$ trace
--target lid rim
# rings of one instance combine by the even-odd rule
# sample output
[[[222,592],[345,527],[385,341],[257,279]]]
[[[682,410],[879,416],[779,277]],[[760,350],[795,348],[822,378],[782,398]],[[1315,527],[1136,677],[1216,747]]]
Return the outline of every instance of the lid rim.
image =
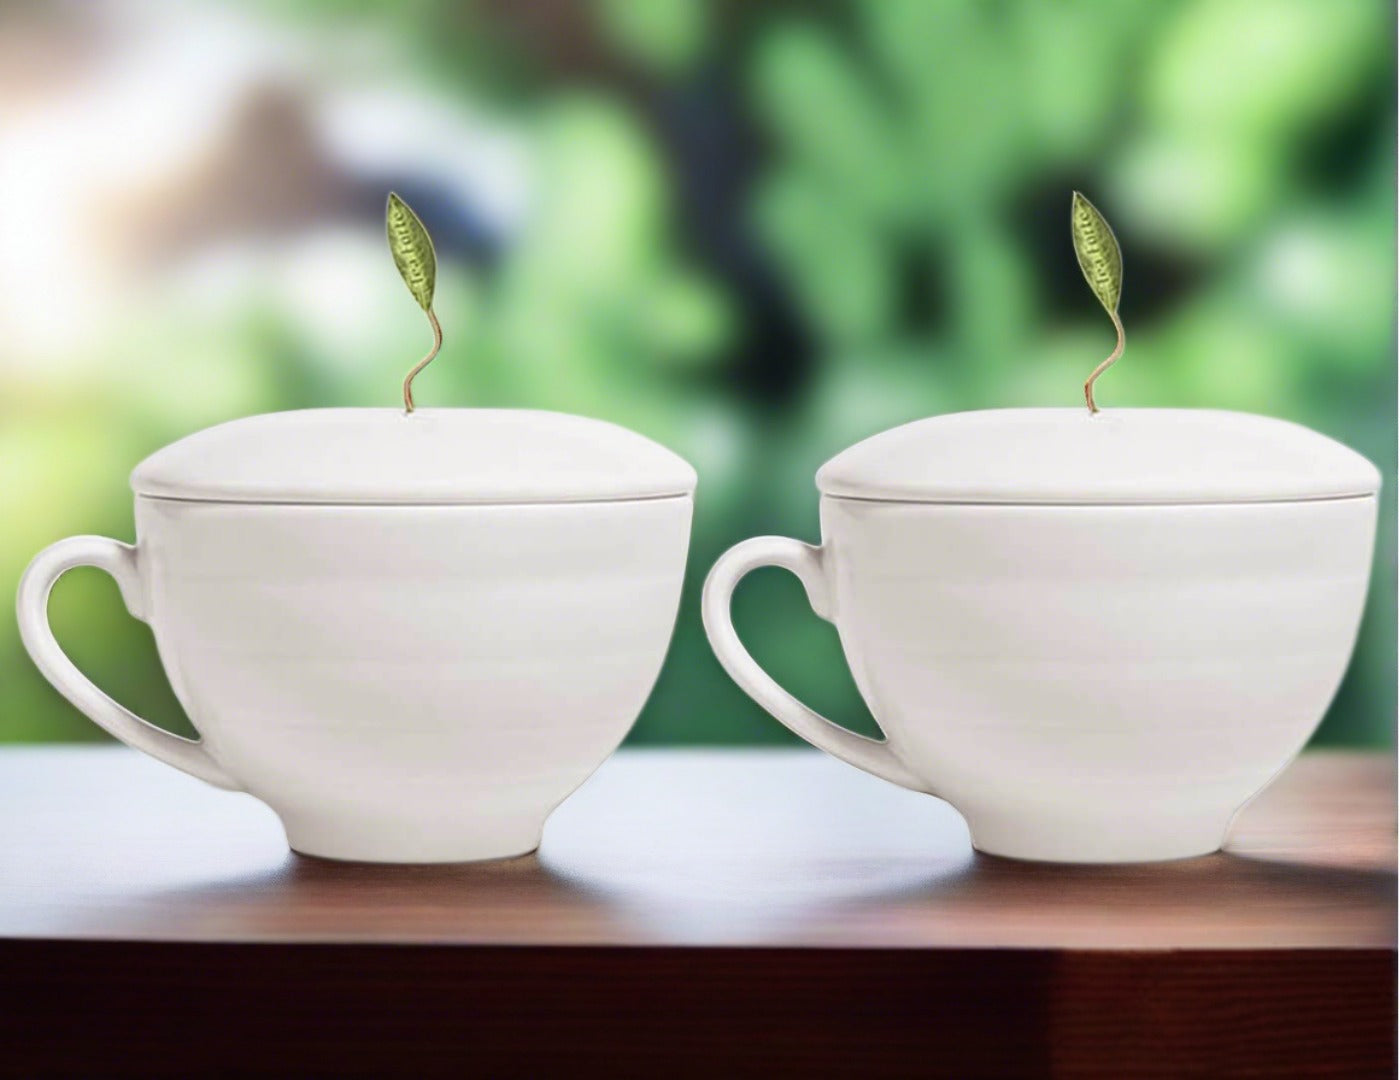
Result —
[[[1197,498],[1126,500],[1096,500],[925,498],[844,494],[822,490],[821,497],[843,501],[877,503],[893,505],[973,507],[1040,508],[1127,508],[1283,505],[1352,501],[1378,498],[1379,491],[1278,497],[1273,496],[1211,499]]]
[[[600,497],[476,500],[434,500],[418,499],[397,501],[340,499],[305,499],[205,497],[170,495],[138,490],[133,487],[135,497],[163,502],[226,506],[273,507],[408,509],[431,507],[471,507],[548,506],[651,502],[694,498],[695,489],[667,493],[645,494],[633,496]]]

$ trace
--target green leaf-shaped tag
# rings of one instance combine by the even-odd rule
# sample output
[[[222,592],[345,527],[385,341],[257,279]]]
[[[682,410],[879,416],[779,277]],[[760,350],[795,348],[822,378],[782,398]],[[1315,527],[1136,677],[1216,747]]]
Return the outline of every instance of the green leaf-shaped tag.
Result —
[[[1073,192],[1071,221],[1074,249],[1081,269],[1087,282],[1105,309],[1111,316],[1116,313],[1120,298],[1122,282],[1122,257],[1114,233],[1104,217],[1079,191]]]
[[[386,216],[387,236],[394,262],[409,290],[425,312],[431,309],[435,290],[436,265],[435,252],[431,239],[417,215],[397,194],[391,192],[388,197]]]

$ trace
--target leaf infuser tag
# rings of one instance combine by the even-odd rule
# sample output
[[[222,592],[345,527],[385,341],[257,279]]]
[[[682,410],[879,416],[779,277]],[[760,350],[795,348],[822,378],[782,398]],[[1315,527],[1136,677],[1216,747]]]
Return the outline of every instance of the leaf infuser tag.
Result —
[[[1093,393],[1095,380],[1123,354],[1125,342],[1124,330],[1118,311],[1122,282],[1122,261],[1121,252],[1113,231],[1104,217],[1082,193],[1075,191],[1072,198],[1071,225],[1075,254],[1085,279],[1111,319],[1117,333],[1117,343],[1112,353],[1094,369],[1084,384],[1085,401],[1091,413],[1099,412]]]
[[[433,335],[433,343],[429,352],[405,377],[402,388],[405,411],[412,414],[415,407],[412,391],[412,381],[437,355],[442,345],[442,330],[433,309],[436,275],[436,258],[432,240],[417,215],[397,194],[391,192],[388,196],[386,211],[386,228],[390,250],[395,264],[408,289],[427,316]]]

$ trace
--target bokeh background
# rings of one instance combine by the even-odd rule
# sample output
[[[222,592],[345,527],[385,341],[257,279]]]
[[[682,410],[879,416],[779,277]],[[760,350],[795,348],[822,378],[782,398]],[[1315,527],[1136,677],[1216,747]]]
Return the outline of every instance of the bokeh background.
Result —
[[[149,451],[201,427],[254,412],[314,406],[396,404],[401,376],[425,349],[424,320],[396,277],[381,231],[385,190],[402,192],[438,240],[445,353],[414,385],[423,404],[545,407],[604,417],[639,429],[694,461],[702,475],[687,589],[669,665],[632,738],[637,742],[783,742],[788,737],[725,679],[702,639],[697,600],[705,569],[728,544],[759,532],[818,538],[815,468],[852,441],[913,418],[972,407],[1079,404],[1083,377],[1112,348],[1112,330],[1077,272],[1067,231],[1070,190],[1084,189],[1114,224],[1125,253],[1126,358],[1098,383],[1102,404],[1227,407],[1289,417],[1341,439],[1381,463],[1387,476],[1374,587],[1355,662],[1318,740],[1389,746],[1396,716],[1395,30],[1386,0],[803,0],[427,0],[4,3],[0,16],[0,591],[9,595],[30,556],[72,532],[133,537],[128,471]],[[805,700],[860,731],[874,730],[845,671],[834,630],[808,612],[799,584],[775,571],[757,575],[739,594],[735,615],[756,656]],[[161,673],[148,630],[125,615],[112,582],[79,570],[54,591],[56,632],[82,668],[123,703],[178,732],[190,730]],[[99,739],[101,735],[40,680],[6,618],[0,621],[0,741]]]

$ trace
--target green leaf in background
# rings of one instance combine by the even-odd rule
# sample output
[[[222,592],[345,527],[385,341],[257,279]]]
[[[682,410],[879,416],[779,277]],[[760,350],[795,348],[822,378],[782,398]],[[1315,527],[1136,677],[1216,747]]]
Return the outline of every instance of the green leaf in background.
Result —
[[[396,194],[391,192],[388,197],[386,220],[388,241],[395,264],[409,290],[425,312],[431,309],[435,290],[436,266],[435,251],[430,237],[414,211]]]
[[[1121,293],[1122,279],[1122,257],[1114,233],[1104,217],[1083,194],[1075,190],[1073,194],[1071,221],[1074,247],[1080,268],[1094,293],[1110,316],[1116,315]]]
[[[707,0],[597,0],[596,9],[600,27],[604,35],[618,51],[660,74],[672,77],[680,76],[695,65],[705,50],[710,28],[711,6]]]

